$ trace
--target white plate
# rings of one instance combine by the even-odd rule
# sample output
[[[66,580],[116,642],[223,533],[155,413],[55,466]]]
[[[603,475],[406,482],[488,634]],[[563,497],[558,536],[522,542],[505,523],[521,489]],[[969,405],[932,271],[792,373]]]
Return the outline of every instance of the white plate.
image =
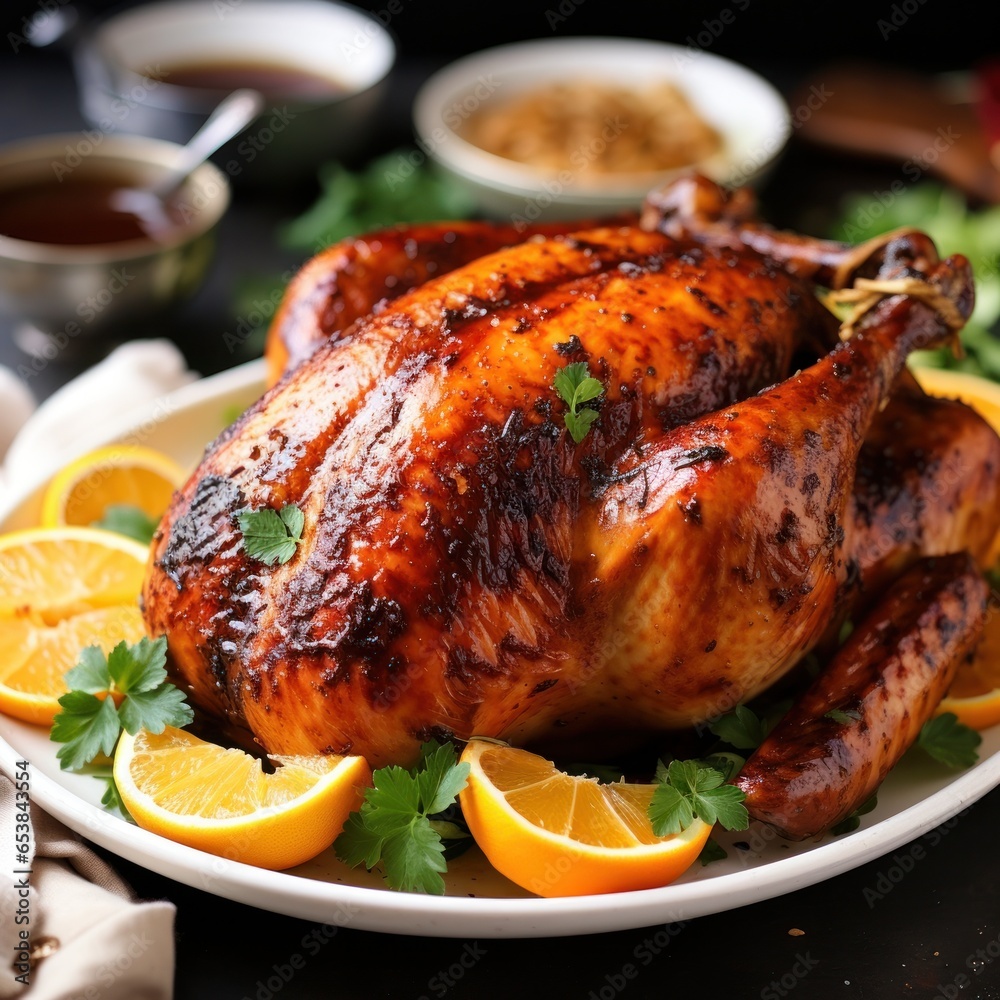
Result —
[[[101,783],[89,777],[61,772],[46,730],[0,716],[0,767],[10,775],[20,759],[30,762],[32,800],[89,840],[130,861],[207,892],[302,919],[374,931],[441,937],[534,937],[573,935],[667,924],[745,905],[825,880],[888,853],[952,817],[1000,783],[1000,726],[985,733],[979,765],[956,774],[923,759],[904,759],[880,789],[878,806],[855,833],[803,844],[789,844],[760,827],[722,838],[730,857],[705,868],[696,865],[678,881],[664,888],[602,896],[547,900],[527,894],[494,872],[474,848],[450,864],[447,895],[438,898],[384,890],[377,876],[345,868],[329,852],[290,872],[268,872],[181,846],[120,820],[100,808]],[[121,425],[107,440],[140,440],[194,466],[206,442],[222,429],[235,407],[244,408],[261,393],[263,364],[255,362],[182,388]],[[28,484],[0,512],[0,531],[27,525],[35,520],[42,483]],[[732,846],[740,841],[750,844],[749,851]],[[80,450],[105,442],[87,440]]]

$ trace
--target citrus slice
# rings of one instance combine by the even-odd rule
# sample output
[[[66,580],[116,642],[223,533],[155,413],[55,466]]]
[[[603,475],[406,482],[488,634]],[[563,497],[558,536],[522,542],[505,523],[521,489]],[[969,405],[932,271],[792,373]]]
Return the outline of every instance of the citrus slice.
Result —
[[[274,756],[274,773],[264,772],[260,761],[245,752],[206,742],[186,731],[168,727],[158,736],[141,729],[134,737],[123,732],[114,757],[114,777],[123,802],[138,825],[171,840],[256,867],[279,870],[302,864],[328,848],[342,829],[350,812],[358,807],[372,774],[364,758],[329,756]]]
[[[541,756],[492,741],[472,738],[461,757],[471,765],[468,784],[460,794],[462,810],[471,833],[491,864],[511,881],[539,895],[549,897],[607,893],[663,886],[677,878],[696,860],[711,832],[711,827],[697,818],[683,833],[657,838],[646,813],[655,788],[653,784],[599,783],[596,779],[569,775]]]
[[[71,525],[89,526],[101,521],[110,507],[119,505],[137,509],[154,522],[159,521],[166,510],[176,489],[184,483],[185,471],[169,456],[144,446],[128,445],[111,445],[91,451],[66,465],[52,479],[46,489],[42,504],[42,524],[46,526]]]
[[[82,647],[95,644],[107,653],[120,641],[136,642],[145,634],[138,603],[149,548],[122,536],[92,528],[63,527],[31,529],[0,535],[0,712],[32,723],[49,725],[59,710],[58,698],[67,691],[63,676],[77,661]]]

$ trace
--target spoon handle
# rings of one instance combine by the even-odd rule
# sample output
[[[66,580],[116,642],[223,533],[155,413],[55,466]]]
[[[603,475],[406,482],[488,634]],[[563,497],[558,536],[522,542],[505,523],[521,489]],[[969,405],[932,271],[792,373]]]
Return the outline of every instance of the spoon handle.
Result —
[[[250,89],[238,89],[222,100],[205,122],[186,145],[180,161],[168,180],[162,186],[163,190],[169,192],[222,145],[241,131],[264,109],[264,98],[258,91]]]

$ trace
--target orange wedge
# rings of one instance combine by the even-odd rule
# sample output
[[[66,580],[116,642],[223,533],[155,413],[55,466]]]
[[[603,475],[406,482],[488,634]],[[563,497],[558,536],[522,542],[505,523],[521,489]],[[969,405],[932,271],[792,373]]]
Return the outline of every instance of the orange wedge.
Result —
[[[155,522],[164,514],[175,490],[184,483],[185,471],[170,457],[148,447],[131,445],[113,445],[91,451],[65,466],[52,479],[46,489],[42,505],[42,524],[46,526],[71,525],[89,526],[101,521],[109,507],[121,505],[138,509]]]
[[[653,784],[600,783],[595,779],[568,775],[543,757],[493,741],[473,738],[462,753],[462,760],[470,764],[469,781],[459,797],[464,816],[475,841],[494,867],[512,881],[536,894],[549,897],[599,894],[664,886],[681,875],[698,857],[711,832],[711,827],[697,818],[683,833],[657,838],[646,813],[655,788]]]
[[[114,758],[114,777],[123,802],[138,825],[171,840],[236,861],[273,870],[286,869],[308,861],[329,847],[341,830],[350,812],[358,807],[372,775],[363,757],[311,756],[271,757],[276,766],[272,774],[263,771],[260,761],[245,752],[208,743],[183,730],[168,727],[158,736],[142,730],[133,736],[122,733]]]
[[[67,690],[63,674],[75,665],[84,646],[97,645],[107,653],[123,639],[131,643],[145,635],[138,600],[149,549],[123,536],[91,528],[64,527],[23,530],[0,536],[0,712],[36,724],[49,725],[60,709],[56,701]]]

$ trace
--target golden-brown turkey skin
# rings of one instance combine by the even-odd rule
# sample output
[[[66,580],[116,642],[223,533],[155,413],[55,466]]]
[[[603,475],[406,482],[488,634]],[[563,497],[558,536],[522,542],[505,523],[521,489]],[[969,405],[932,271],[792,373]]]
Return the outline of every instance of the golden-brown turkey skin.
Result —
[[[783,836],[797,840],[817,836],[843,820],[868,800],[905,751],[913,744],[948,688],[961,661],[973,650],[985,623],[988,588],[972,559],[965,552],[920,561],[895,581],[869,616],[854,630],[836,657],[748,760],[735,782],[745,793],[750,816],[774,826]]]
[[[642,464],[649,461],[650,498],[658,512],[673,508],[672,543],[701,540],[677,565],[710,568],[723,524],[710,506],[705,527],[663,491],[670,475],[688,483],[702,466],[723,468],[729,516],[756,498],[734,462],[696,462],[688,453],[705,445],[689,420],[740,401],[785,376],[797,345],[826,322],[812,293],[793,278],[753,254],[677,243],[659,234],[622,227],[519,245],[473,262],[402,297],[304,361],[216,442],[161,524],[143,596],[151,633],[167,635],[173,673],[201,711],[242,720],[269,752],[362,752],[373,765],[412,760],[420,741],[435,732],[532,738],[547,731],[625,724],[628,729],[700,717],[717,696],[716,664],[738,656],[727,649],[709,660],[713,674],[666,685],[665,632],[695,634],[690,617],[669,607],[668,625],[643,617],[645,661],[627,665],[635,680],[597,671],[597,650],[621,673],[626,661],[606,643],[644,598],[629,587],[665,574],[654,567],[653,527],[642,527]],[[291,563],[270,569],[245,557],[235,522],[238,510],[297,503],[305,513],[304,541]],[[586,361],[607,388],[599,422],[577,447],[562,427],[563,404],[552,389],[554,373],[571,361]],[[780,554],[798,564],[829,567],[838,527],[802,528],[814,557]],[[781,532],[782,510],[769,501],[757,532]],[[809,639],[798,633],[769,662],[773,671]],[[739,426],[759,429],[770,419],[760,405],[749,407]],[[647,692],[644,702],[614,705],[619,684]],[[762,324],[759,316],[778,300],[797,304]],[[712,433],[735,454],[728,417]],[[622,501],[632,512],[611,518],[610,510]],[[720,578],[744,587],[728,566]],[[743,645],[746,628],[731,635]]]
[[[860,608],[871,607],[891,580],[919,558],[967,550],[984,570],[1000,525],[1000,436],[982,416],[961,401],[928,396],[912,376],[902,377],[885,409],[873,421],[859,455],[853,498],[851,556],[857,563]]]
[[[299,364],[321,344],[345,331],[351,324],[431,278],[437,277],[487,254],[534,237],[549,237],[593,226],[582,223],[564,222],[540,223],[528,226],[472,221],[456,221],[393,226],[340,241],[312,257],[293,278],[269,329],[265,350],[268,386],[275,384],[285,372]]]

